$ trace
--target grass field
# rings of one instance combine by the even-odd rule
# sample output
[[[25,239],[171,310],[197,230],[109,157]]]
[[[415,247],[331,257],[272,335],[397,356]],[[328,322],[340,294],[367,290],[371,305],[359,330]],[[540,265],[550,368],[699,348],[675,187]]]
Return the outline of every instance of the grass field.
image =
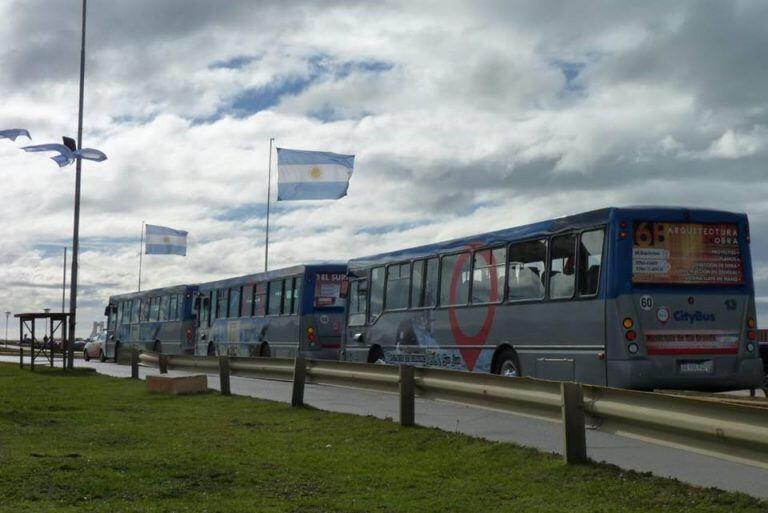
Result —
[[[766,512],[768,504],[744,495],[691,487],[680,483],[602,465],[565,466],[560,458],[507,444],[488,442],[426,428],[405,428],[377,419],[322,412],[308,408],[293,409],[283,404],[211,393],[197,396],[175,397],[148,394],[141,382],[99,376],[88,370],[69,371],[41,369],[33,373],[0,363],[0,511],[17,512],[250,512],[520,512]]]

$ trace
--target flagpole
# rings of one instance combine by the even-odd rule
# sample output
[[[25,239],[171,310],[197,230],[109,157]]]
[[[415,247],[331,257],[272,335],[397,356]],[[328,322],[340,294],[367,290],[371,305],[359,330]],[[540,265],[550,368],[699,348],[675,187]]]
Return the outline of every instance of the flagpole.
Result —
[[[141,283],[142,263],[142,259],[144,239],[144,230],[145,222],[143,219],[142,222],[140,240],[139,262],[138,285],[138,291],[141,291]]]
[[[271,173],[272,151],[274,138],[270,138],[269,145],[269,160],[267,204],[266,223],[265,246],[265,264],[264,271],[267,272],[268,270],[268,260],[269,238],[269,227],[270,209],[271,187]]]

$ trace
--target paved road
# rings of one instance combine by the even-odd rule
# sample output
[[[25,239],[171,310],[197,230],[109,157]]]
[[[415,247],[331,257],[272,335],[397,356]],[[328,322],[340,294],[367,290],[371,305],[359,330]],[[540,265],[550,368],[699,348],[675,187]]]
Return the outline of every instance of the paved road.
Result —
[[[587,439],[590,459],[618,465],[623,468],[674,478],[696,485],[742,492],[761,498],[768,498],[768,471],[749,466],[675,449],[658,446],[605,433],[587,432]],[[429,400],[416,399],[416,420],[418,424],[466,434],[496,441],[513,442],[548,452],[562,453],[561,427],[557,424],[503,412]],[[393,419],[398,417],[398,403],[396,394],[355,390],[329,386],[307,385],[305,392],[305,403],[319,409]],[[283,402],[290,402],[291,384],[287,382],[231,377],[231,393]],[[130,377],[130,367],[108,363],[77,361],[76,366],[93,366],[99,373],[119,377]],[[218,375],[209,375],[209,387],[218,389]],[[158,373],[157,369],[140,368],[140,377]],[[0,361],[18,361],[18,357],[1,356]],[[189,373],[172,370],[168,375],[184,375]]]

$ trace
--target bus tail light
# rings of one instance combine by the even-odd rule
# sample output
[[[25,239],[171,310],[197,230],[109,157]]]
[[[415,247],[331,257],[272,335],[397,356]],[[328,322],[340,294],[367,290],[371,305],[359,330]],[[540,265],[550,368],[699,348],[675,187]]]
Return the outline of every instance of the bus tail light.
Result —
[[[628,317],[623,319],[623,327],[626,329],[631,329],[634,325],[634,323],[632,319]]]
[[[632,342],[632,343],[629,344],[627,348],[629,353],[632,354],[637,354],[639,351],[639,347],[637,343]]]
[[[753,352],[755,348],[755,346],[752,342],[748,343],[746,347],[748,353],[749,352]]]
[[[310,343],[313,344],[315,343],[317,339],[315,331],[313,327],[309,327],[308,329],[307,327],[307,336]]]
[[[756,332],[753,330],[748,330],[747,332],[747,336],[748,340],[753,342],[754,341],[756,340]]]
[[[630,330],[625,333],[625,336],[628,341],[633,342],[636,340],[637,336],[636,332],[634,330]]]
[[[188,342],[191,342],[193,338],[193,330],[190,328],[189,327],[186,331],[186,338]]]
[[[750,317],[747,321],[747,325],[749,329],[755,329],[756,325],[756,323],[755,319]]]

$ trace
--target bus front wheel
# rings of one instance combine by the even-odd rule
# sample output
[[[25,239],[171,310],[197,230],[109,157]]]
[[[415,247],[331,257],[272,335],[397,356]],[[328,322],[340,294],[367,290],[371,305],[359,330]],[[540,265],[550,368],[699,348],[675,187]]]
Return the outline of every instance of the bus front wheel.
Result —
[[[385,363],[385,356],[383,350],[378,346],[374,346],[369,353],[368,359],[368,363]]]
[[[114,351],[114,362],[117,363],[118,363],[118,355],[121,348],[120,347],[120,342],[116,343]]]
[[[517,377],[521,376],[521,370],[519,362],[516,352],[512,349],[507,347],[501,350],[497,355],[495,359],[495,364],[493,369],[493,373],[504,376],[511,377]]]
[[[260,347],[259,353],[259,357],[267,358],[271,357],[271,351],[268,343],[264,342]]]
[[[162,346],[160,341],[158,340],[156,340],[153,345],[153,352],[158,353],[158,354],[162,353]]]
[[[214,356],[216,355],[216,351],[215,347],[213,343],[210,343],[207,348],[207,355],[210,356]]]

